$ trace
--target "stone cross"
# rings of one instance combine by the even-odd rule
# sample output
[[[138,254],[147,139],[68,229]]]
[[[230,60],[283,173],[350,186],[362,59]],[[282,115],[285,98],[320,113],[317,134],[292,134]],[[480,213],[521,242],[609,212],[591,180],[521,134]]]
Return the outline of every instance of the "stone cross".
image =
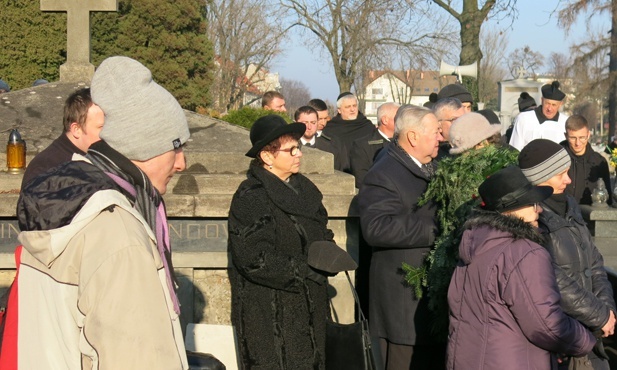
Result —
[[[526,69],[525,69],[522,65],[517,68],[518,79],[522,79],[526,77],[527,73]]]
[[[65,82],[90,81],[94,73],[94,67],[90,62],[90,55],[91,51],[90,40],[90,11],[117,11],[117,0],[40,0],[40,6],[42,11],[60,12],[61,11],[67,12],[67,60],[64,64],[60,66],[60,81]]]

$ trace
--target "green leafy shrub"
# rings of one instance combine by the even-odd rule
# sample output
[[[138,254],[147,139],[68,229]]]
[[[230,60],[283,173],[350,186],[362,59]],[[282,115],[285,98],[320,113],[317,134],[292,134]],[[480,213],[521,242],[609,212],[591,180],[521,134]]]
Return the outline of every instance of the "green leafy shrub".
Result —
[[[278,115],[284,118],[287,122],[291,121],[287,114],[283,112],[277,112],[270,110],[245,106],[238,110],[230,110],[228,114],[220,118],[224,121],[240,126],[247,128],[250,128],[257,119],[264,116],[274,114]]]

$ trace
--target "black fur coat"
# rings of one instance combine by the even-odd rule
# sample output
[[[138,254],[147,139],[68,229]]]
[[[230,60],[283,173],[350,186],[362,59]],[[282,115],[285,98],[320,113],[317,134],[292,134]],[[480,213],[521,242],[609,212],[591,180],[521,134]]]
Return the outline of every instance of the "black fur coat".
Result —
[[[326,321],[330,314],[327,293],[327,283],[319,284],[307,278],[309,268],[307,264],[308,247],[313,241],[333,239],[333,234],[327,227],[327,213],[322,203],[322,195],[313,183],[301,174],[291,175],[288,184],[259,166],[251,165],[248,172],[248,179],[241,184],[232,200],[229,216],[229,242],[228,247],[233,265],[229,272],[232,291],[232,320],[238,335],[241,367],[247,369],[324,369]]]

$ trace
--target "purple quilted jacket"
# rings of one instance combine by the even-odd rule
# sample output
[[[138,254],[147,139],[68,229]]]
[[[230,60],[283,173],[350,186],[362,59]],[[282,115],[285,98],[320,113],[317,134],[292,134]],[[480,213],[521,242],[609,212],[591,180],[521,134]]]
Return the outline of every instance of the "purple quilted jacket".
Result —
[[[451,280],[448,295],[450,311],[450,321],[447,368],[459,370],[486,369],[512,370],[533,369],[552,369],[555,365],[555,358],[550,353],[560,353],[576,356],[581,356],[591,351],[596,341],[592,334],[580,323],[566,315],[560,308],[560,298],[549,253],[537,243],[541,241],[532,226],[520,220],[493,212],[481,212],[469,221],[459,247],[459,263]]]

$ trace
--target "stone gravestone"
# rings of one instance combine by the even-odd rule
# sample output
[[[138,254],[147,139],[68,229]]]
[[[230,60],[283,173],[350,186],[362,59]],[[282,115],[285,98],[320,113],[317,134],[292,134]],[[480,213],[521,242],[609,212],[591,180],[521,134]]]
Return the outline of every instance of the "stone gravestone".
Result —
[[[91,51],[90,40],[90,12],[95,11],[117,11],[117,0],[40,0],[40,6],[42,11],[56,12],[67,12],[67,62],[60,66],[60,81],[64,82],[85,81],[90,81],[94,73],[94,67],[90,62]]]
[[[250,147],[249,133],[246,129],[185,110],[192,136],[185,149],[188,170],[176,175],[170,183],[165,198],[168,210],[174,265],[181,280],[180,296],[184,322],[219,324],[229,324],[231,306],[228,276],[229,260],[227,252],[227,218],[232,195],[245,178],[250,159],[244,155]],[[7,142],[10,129],[17,127],[27,145],[27,162],[52,142],[62,131],[63,104],[68,95],[86,84],[61,82],[23,89],[0,95],[0,136],[0,140]],[[305,148],[301,170],[317,185],[324,195],[324,203],[329,215],[329,226],[334,232],[337,243],[348,250],[357,260],[358,230],[357,210],[351,205],[355,192],[354,177],[334,170],[332,154],[313,149]],[[0,151],[0,286],[8,286],[14,273],[13,251],[17,243],[18,228],[15,213],[22,176],[6,172],[6,151]],[[329,278],[336,294],[334,301],[341,322],[351,322],[354,316],[353,299],[344,276]]]
[[[534,98],[537,104],[541,104],[541,90],[542,83],[532,80],[521,78],[510,80],[506,80],[498,82],[499,89],[498,100],[498,111],[502,124],[503,133],[513,121],[513,120],[519,112],[518,107],[518,99],[522,92],[528,92],[530,96]]]
[[[172,240],[174,266],[180,281],[179,295],[182,308],[183,323],[229,324],[231,308],[230,290],[227,270],[231,268],[227,252],[227,216],[233,193],[245,178],[250,160],[244,154],[250,147],[249,130],[185,110],[191,135],[185,150],[187,170],[175,176],[168,186],[168,193],[165,197],[169,218],[170,236]],[[72,31],[89,35],[88,22],[90,10],[111,10],[111,1],[102,7],[96,7],[94,0],[41,0],[42,10],[65,10],[69,12],[68,43],[69,56],[65,65],[62,81],[10,92],[0,95],[0,133],[6,133],[6,140],[11,129],[18,129],[27,145],[27,163],[61,134],[64,101],[74,90],[88,86],[86,82],[71,81],[89,81],[93,69],[89,62],[89,38],[70,36]],[[313,181],[324,195],[323,201],[329,215],[328,227],[334,231],[337,243],[358,259],[359,222],[357,212],[352,203],[355,193],[354,177],[333,170],[333,155],[312,148],[305,148],[301,170]],[[17,237],[19,230],[15,214],[22,175],[6,172],[6,151],[0,151],[0,288],[7,288],[14,276],[14,249],[18,242]],[[341,323],[354,322],[354,301],[345,277],[338,276],[330,279],[333,303]],[[71,18],[71,14],[78,15],[78,19]],[[71,26],[71,19],[78,24]]]

